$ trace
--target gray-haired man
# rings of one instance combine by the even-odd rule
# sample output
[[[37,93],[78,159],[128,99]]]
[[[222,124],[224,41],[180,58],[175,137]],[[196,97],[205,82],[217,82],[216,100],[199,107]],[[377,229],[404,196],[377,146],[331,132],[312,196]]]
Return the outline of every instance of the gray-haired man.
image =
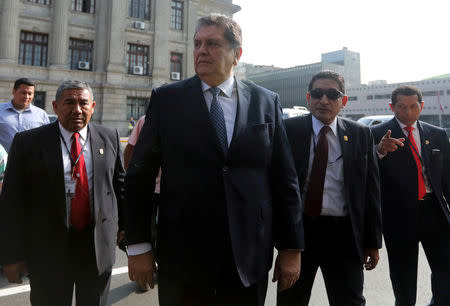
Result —
[[[58,122],[17,134],[12,142],[0,203],[0,238],[3,243],[0,253],[0,262],[9,281],[20,284],[22,275],[29,275],[31,287],[31,304],[36,305],[71,305],[74,285],[77,305],[106,305],[112,268],[115,260],[115,249],[122,201],[124,174],[118,131],[90,123],[95,106],[92,90],[88,84],[78,81],[66,81],[58,88],[53,106]]]

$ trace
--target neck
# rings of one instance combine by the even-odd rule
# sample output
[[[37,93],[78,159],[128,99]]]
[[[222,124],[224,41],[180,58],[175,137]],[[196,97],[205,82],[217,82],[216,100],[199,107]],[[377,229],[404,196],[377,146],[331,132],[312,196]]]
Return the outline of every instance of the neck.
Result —
[[[200,76],[199,74],[199,77],[203,82],[212,87],[217,87],[228,79],[234,74],[230,73],[229,75],[225,76],[218,77],[206,76]]]
[[[26,109],[26,107],[21,108],[17,106],[14,102],[14,100],[11,101],[14,108],[19,111],[22,111]]]

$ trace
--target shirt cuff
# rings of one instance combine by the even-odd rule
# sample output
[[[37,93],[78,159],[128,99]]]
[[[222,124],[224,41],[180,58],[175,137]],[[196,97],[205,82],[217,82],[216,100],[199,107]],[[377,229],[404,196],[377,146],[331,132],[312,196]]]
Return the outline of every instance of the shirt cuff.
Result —
[[[146,242],[142,243],[141,243],[129,245],[127,247],[127,252],[128,256],[140,255],[141,254],[148,252],[152,250],[152,246],[150,243]]]

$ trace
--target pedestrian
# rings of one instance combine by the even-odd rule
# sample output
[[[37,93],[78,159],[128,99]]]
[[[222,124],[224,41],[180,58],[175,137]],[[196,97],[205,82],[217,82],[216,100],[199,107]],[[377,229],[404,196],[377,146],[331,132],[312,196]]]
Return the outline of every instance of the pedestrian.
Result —
[[[54,123],[16,134],[11,146],[7,169],[0,201],[0,237],[3,245],[0,251],[0,262],[10,283],[21,283],[21,276],[29,275],[31,290],[30,299],[32,305],[53,305],[57,306],[72,305],[72,296],[75,288],[76,305],[107,305],[112,268],[115,261],[115,252],[118,230],[121,226],[124,176],[120,139],[117,131],[90,122],[95,106],[92,89],[85,81],[64,81],[58,89],[52,106],[59,119]]]
[[[0,195],[1,193],[4,176],[4,173],[6,169],[7,157],[8,156],[7,153],[2,146],[1,144],[0,147]]]
[[[285,290],[297,280],[300,270],[300,251],[303,247],[303,231],[300,199],[296,175],[284,128],[278,95],[254,84],[241,81],[233,76],[233,71],[242,53],[240,27],[235,21],[222,15],[211,15],[199,19],[194,33],[194,64],[196,73],[194,77],[153,90],[146,120],[135,148],[127,173],[126,235],[128,242],[128,261],[130,279],[153,286],[155,255],[150,243],[151,235],[150,217],[154,209],[152,198],[155,179],[161,166],[161,188],[158,225],[158,246],[157,250],[159,303],[163,306],[192,305],[264,305],[269,271],[272,265],[273,245],[279,249],[275,266],[274,281],[278,280],[278,290]]]
[[[16,133],[38,127],[50,123],[49,118],[44,110],[31,104],[33,100],[35,91],[35,83],[31,80],[27,78],[20,78],[15,81],[12,91],[13,99],[6,103],[0,104],[0,143],[8,153],[12,141]]]
[[[433,297],[430,305],[450,306],[450,213],[449,209],[450,189],[450,150],[449,139],[443,129],[419,120],[424,104],[421,91],[414,86],[404,85],[398,87],[392,92],[390,106],[395,115],[393,119],[372,128],[377,147],[381,181],[381,197],[384,239],[386,244],[389,262],[390,277],[395,297],[395,304],[400,306],[415,305],[417,288],[418,245],[420,241],[431,269],[431,286]]]
[[[308,305],[316,273],[319,267],[322,272],[330,305],[337,306],[365,305],[365,299],[363,295],[363,267],[372,271],[377,265],[382,241],[381,230],[379,176],[372,134],[367,126],[337,116],[347,103],[348,98],[345,94],[344,78],[337,73],[330,71],[321,71],[313,76],[308,86],[307,101],[311,114],[285,120],[286,129],[295,162],[304,205],[305,250],[302,255],[301,262],[302,272],[298,281],[292,288],[278,294],[278,306],[297,305]]]

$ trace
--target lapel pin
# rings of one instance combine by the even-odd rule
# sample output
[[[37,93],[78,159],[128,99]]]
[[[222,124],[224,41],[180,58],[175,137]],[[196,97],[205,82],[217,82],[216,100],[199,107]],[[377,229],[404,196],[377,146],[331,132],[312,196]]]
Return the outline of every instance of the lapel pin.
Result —
[[[425,144],[428,145],[429,143],[429,141],[427,140],[425,140]]]
[[[99,152],[102,156],[104,154],[104,150],[101,148],[100,147]]]
[[[347,142],[348,140],[348,138],[345,134],[343,138],[344,140],[345,141]]]

